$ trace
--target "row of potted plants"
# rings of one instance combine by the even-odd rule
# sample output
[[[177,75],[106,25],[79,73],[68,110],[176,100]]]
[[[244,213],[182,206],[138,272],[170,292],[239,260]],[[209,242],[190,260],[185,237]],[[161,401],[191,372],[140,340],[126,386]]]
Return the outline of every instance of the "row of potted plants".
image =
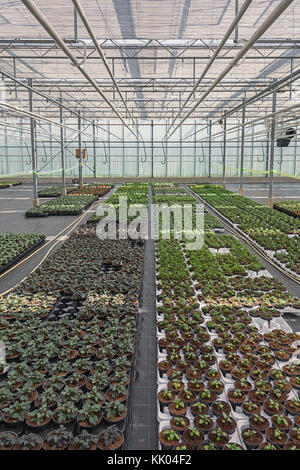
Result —
[[[265,250],[273,252],[275,258],[296,274],[300,274],[300,270],[298,261],[300,253],[299,248],[300,221],[299,220],[284,213],[271,209],[245,197],[228,191],[216,186],[211,186],[191,185],[190,188],[207,202],[219,211],[223,215],[235,224],[255,242]]]
[[[135,342],[137,313],[142,272],[143,246],[138,244],[133,252],[128,240],[99,240],[93,227],[82,226],[77,229],[74,234],[11,294],[0,301],[0,318],[1,338],[5,345],[6,363],[1,365],[0,400],[0,415],[6,434],[13,430],[21,437],[15,445],[28,445],[29,438],[23,437],[33,433],[43,437],[43,448],[67,448],[74,450],[88,446],[92,449],[101,448],[115,449],[121,446],[123,441],[122,433],[127,417],[127,404]],[[48,322],[52,309],[63,299],[64,295],[81,300],[78,314],[73,321],[66,316]],[[118,266],[119,270],[111,272],[101,270],[102,264]],[[117,424],[117,428],[105,428]]]
[[[160,431],[160,441],[165,448],[183,449],[187,448],[236,450],[243,448],[237,441],[230,443],[230,437],[238,425],[245,448],[256,448],[260,445],[267,450],[282,448],[283,444],[290,448],[298,448],[295,429],[280,445],[276,440],[278,423],[270,420],[266,437],[257,443],[253,431],[253,415],[289,413],[293,427],[298,428],[297,412],[300,402],[297,398],[300,364],[290,365],[292,355],[296,352],[295,341],[299,339],[297,335],[276,329],[263,335],[259,333],[250,314],[258,311],[270,321],[270,314],[275,317],[282,313],[276,309],[290,302],[299,302],[290,296],[283,300],[285,290],[279,281],[262,277],[253,280],[248,277],[248,261],[260,263],[242,248],[239,254],[239,243],[231,237],[225,236],[217,237],[209,232],[204,248],[197,251],[189,251],[177,241],[168,242],[162,239],[156,244],[157,264],[157,277],[158,348],[163,353],[157,367],[164,384],[158,395],[161,411],[169,413],[170,424]],[[213,255],[208,249],[207,241],[219,247],[230,245],[230,257],[226,254]],[[263,296],[269,282],[272,294],[262,302],[256,302]],[[285,395],[285,386],[294,391],[292,396]],[[254,291],[254,305],[246,299]],[[239,288],[243,294],[242,299],[237,296]],[[239,426],[249,418],[248,426]],[[233,291],[227,297],[227,292],[231,287]],[[238,398],[240,402],[237,408],[235,402]],[[238,419],[232,414],[239,412]],[[286,364],[281,369],[279,364]],[[220,279],[224,284],[219,286]]]
[[[76,190],[72,193],[75,195],[85,195],[83,194],[90,195],[98,195],[99,197],[103,197],[104,195],[108,193],[112,186],[106,183],[95,183],[91,184],[87,184],[85,185],[81,188],[76,188]]]
[[[44,203],[37,207],[30,209],[25,212],[25,217],[36,217],[54,215],[74,215],[81,214],[83,210],[87,208],[94,202],[98,199],[98,196],[90,195],[69,195],[58,197]]]
[[[37,292],[54,293],[57,297],[59,293],[73,294],[75,298],[81,298],[89,292],[100,292],[130,293],[134,284],[139,288],[140,280],[140,263],[143,256],[143,245],[137,245],[135,250],[131,250],[130,240],[100,240],[96,235],[96,227],[81,226],[76,231],[52,256],[47,258],[41,267],[27,277],[23,284],[16,287],[16,292],[23,294],[24,292],[33,293]],[[109,275],[101,271],[102,265],[110,265],[121,266],[120,270]]]
[[[127,200],[128,210],[130,205],[141,204],[147,206],[148,204],[148,185],[140,183],[127,183],[123,184],[107,199],[106,204],[112,205],[116,213],[116,222],[119,223],[119,209],[120,197],[127,196]],[[106,214],[99,216],[95,211],[87,222],[93,224],[97,223],[108,215]],[[133,216],[127,216],[128,224],[136,217]]]
[[[0,272],[4,271],[22,257],[26,255],[29,251],[33,249],[43,242],[46,235],[39,233],[19,234],[11,233],[0,234]]]
[[[292,216],[300,217],[300,203],[299,201],[291,200],[282,200],[278,201],[275,201],[274,206],[275,209],[282,211]]]
[[[38,193],[38,197],[43,198],[45,198],[58,197],[62,195],[62,186],[52,186],[50,187],[39,189]],[[67,194],[71,193],[77,189],[77,186],[67,186],[66,188]]]
[[[49,432],[44,438],[38,434],[32,432],[19,436],[12,431],[0,432],[0,451],[19,450],[27,451],[50,450],[60,451],[71,450],[117,450],[122,446],[124,439],[123,434],[116,425],[112,425],[98,434],[93,434],[83,429],[82,433],[75,436],[62,425],[56,429]]]

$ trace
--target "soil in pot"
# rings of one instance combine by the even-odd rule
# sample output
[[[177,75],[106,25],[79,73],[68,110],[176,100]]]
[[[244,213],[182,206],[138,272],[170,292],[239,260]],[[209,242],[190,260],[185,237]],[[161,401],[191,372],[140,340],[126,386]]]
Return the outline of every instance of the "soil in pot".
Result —
[[[224,413],[218,417],[217,420],[217,424],[221,429],[229,434],[232,434],[235,430],[237,426],[235,419],[228,415]]]
[[[190,425],[190,420],[185,416],[181,416],[183,417],[172,417],[170,421],[170,425],[173,430],[177,432],[183,432],[187,429],[188,429]]]
[[[280,415],[275,414],[277,415],[273,415],[271,419],[272,423],[272,426],[286,432],[290,430],[292,426],[292,422],[291,419],[284,415]]]
[[[229,442],[229,436],[227,432],[224,431],[223,432],[221,428],[217,428],[210,431],[209,430],[208,437],[211,443],[218,447],[222,447]]]
[[[164,450],[169,450],[180,442],[180,435],[170,428],[169,428],[162,430],[159,434],[159,440],[162,446],[163,451]]]
[[[262,433],[258,430],[253,428],[244,428],[242,431],[242,437],[245,444],[248,450],[251,450],[257,448],[263,441],[263,437]]]
[[[249,425],[255,429],[261,432],[265,432],[265,430],[269,428],[270,424],[268,419],[265,417],[259,414],[254,414],[249,417]]]
[[[124,438],[124,437],[121,431],[118,431],[116,437],[115,441],[111,443],[107,448],[105,445],[103,436],[103,432],[100,434],[98,444],[98,448],[101,450],[106,450],[110,451],[120,449],[123,444]]]
[[[219,416],[223,413],[229,414],[231,410],[231,409],[230,405],[226,402],[221,400],[217,400],[219,401],[215,401],[212,405],[212,408],[214,415]]]
[[[205,433],[211,430],[212,429],[214,424],[212,419],[211,419],[209,415],[205,414],[207,415],[203,415],[195,417],[194,422],[195,427]]]
[[[203,432],[198,429],[194,428],[190,428],[183,432],[183,440],[188,444],[194,447],[196,447],[201,444],[204,440],[204,436]]]
[[[187,408],[186,404],[181,400],[171,402],[168,406],[169,412],[172,416],[182,416],[186,414]]]
[[[284,445],[288,440],[287,434],[283,431],[278,428],[274,427],[270,427],[266,432],[266,437],[268,441],[275,445],[279,447],[283,447]]]
[[[300,415],[300,401],[291,399],[292,400],[286,400],[285,405],[285,409],[292,415]]]

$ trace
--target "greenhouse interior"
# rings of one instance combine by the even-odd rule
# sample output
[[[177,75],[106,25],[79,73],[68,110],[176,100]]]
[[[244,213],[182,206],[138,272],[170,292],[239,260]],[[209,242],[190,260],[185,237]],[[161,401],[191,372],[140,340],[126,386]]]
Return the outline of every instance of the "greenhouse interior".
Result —
[[[198,451],[300,450],[300,137],[300,0],[4,0],[0,0],[0,450],[97,451],[101,462],[136,466],[200,463]]]

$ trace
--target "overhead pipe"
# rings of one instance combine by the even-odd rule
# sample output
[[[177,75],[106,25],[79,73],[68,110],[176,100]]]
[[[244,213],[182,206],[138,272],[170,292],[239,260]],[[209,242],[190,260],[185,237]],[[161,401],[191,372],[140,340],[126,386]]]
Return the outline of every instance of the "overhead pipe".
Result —
[[[235,57],[219,75],[208,89],[191,109],[180,122],[173,130],[169,136],[169,139],[174,133],[183,123],[195,110],[201,103],[214,89],[231,70],[245,55],[253,45],[268,29],[278,18],[291,4],[294,0],[282,0],[280,3],[272,12],[247,42],[241,50],[237,54]],[[224,115],[223,114],[223,118],[228,116]]]
[[[60,122],[57,122],[45,117],[41,116],[38,114],[18,108],[9,104],[0,102],[0,108],[2,108],[9,111],[13,111],[21,115],[48,123],[53,124],[59,127],[62,127],[78,134],[78,130],[72,127],[65,124],[61,124]],[[92,135],[81,130],[81,134],[86,136],[89,137],[93,137]],[[103,139],[98,138],[99,141],[103,141]]]
[[[271,113],[262,117],[257,118],[253,120],[243,123],[243,122],[240,124],[229,129],[228,129],[227,133],[231,133],[241,128],[250,126],[256,122],[265,120],[272,117],[275,115],[281,114],[289,111],[295,108],[299,108],[300,107],[300,103],[287,107],[275,112],[276,113]],[[212,135],[212,137],[218,137],[223,135],[223,132],[216,132],[218,133]],[[220,121],[215,121],[216,124]],[[241,108],[244,110],[245,107]]]
[[[72,0],[73,4],[79,15],[92,40],[97,51],[111,79],[112,80],[117,91],[134,126],[136,127],[136,124],[133,118],[119,87],[111,70],[104,54],[101,48],[92,28],[85,13],[82,8],[79,0]]]
[[[242,17],[245,13],[252,2],[252,0],[245,0],[240,10],[237,12],[235,17],[224,36],[219,45],[206,66],[203,71],[200,77],[195,84],[192,89],[185,101],[179,110],[172,122],[166,134],[167,135],[170,130],[181,113],[186,106],[188,102],[194,94],[196,90],[202,81],[208,71],[216,59],[219,53],[227,41]]]
[[[0,74],[10,79],[21,86],[25,87],[26,89],[31,90],[38,95],[44,98],[48,101],[52,102],[60,106],[60,103],[55,99],[34,88],[23,82],[23,81],[18,79],[6,71],[4,71],[0,66]],[[78,117],[78,113],[67,106],[63,103],[62,102],[61,106],[73,114],[77,117]],[[108,133],[110,132],[106,130],[106,129],[98,125],[99,128],[104,131]],[[112,135],[120,140],[120,138],[116,135],[112,133],[111,132]],[[93,122],[87,119],[86,119],[87,122]]]
[[[136,135],[126,123],[122,117],[99,87],[95,81],[84,69],[80,64],[70,49],[63,40],[50,23],[41,11],[32,0],[22,0],[22,2],[51,37],[55,40],[58,45],[66,55],[71,61],[71,62],[81,73],[103,99],[126,128],[137,138]]]

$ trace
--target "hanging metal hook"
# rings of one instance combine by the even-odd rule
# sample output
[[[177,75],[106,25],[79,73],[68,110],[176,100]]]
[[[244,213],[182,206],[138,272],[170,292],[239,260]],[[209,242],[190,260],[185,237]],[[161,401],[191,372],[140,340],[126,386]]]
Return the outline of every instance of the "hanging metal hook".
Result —
[[[26,163],[25,161],[26,165],[31,165],[32,163],[31,155],[26,141],[24,142],[29,156],[29,163],[27,160]]]
[[[108,156],[107,154],[105,142],[103,140],[104,151],[105,155],[105,159],[103,160],[103,164],[104,164],[106,165],[108,161]]]
[[[283,150],[281,146],[280,149],[280,159],[275,161],[278,163],[280,164],[278,165],[281,165],[283,161]]]
[[[45,157],[42,157],[42,162],[45,163],[48,161],[48,158],[45,145],[44,141],[42,141],[42,143],[44,150]]]
[[[164,158],[165,159],[161,160],[161,164],[165,165],[166,163],[166,150],[164,146],[163,141],[161,142],[164,156]]]
[[[222,158],[222,160],[218,162],[221,164],[225,163],[224,162],[225,157],[224,154],[224,149],[221,141],[220,143]]]
[[[146,163],[147,159],[147,155],[145,147],[145,145],[144,141],[140,133],[138,134],[141,136],[142,140],[143,147],[144,151],[144,158],[145,156],[144,160],[142,157],[141,159],[141,163]]]
[[[200,144],[201,142],[201,147],[203,158],[202,156],[202,160],[199,156],[198,158],[198,160],[201,164],[202,163],[205,161],[205,155],[203,146],[203,142],[201,140]]]
[[[262,151],[263,156],[262,160],[257,157],[257,161],[260,162],[264,162],[265,160],[265,152],[264,145],[263,141],[261,141]]]

